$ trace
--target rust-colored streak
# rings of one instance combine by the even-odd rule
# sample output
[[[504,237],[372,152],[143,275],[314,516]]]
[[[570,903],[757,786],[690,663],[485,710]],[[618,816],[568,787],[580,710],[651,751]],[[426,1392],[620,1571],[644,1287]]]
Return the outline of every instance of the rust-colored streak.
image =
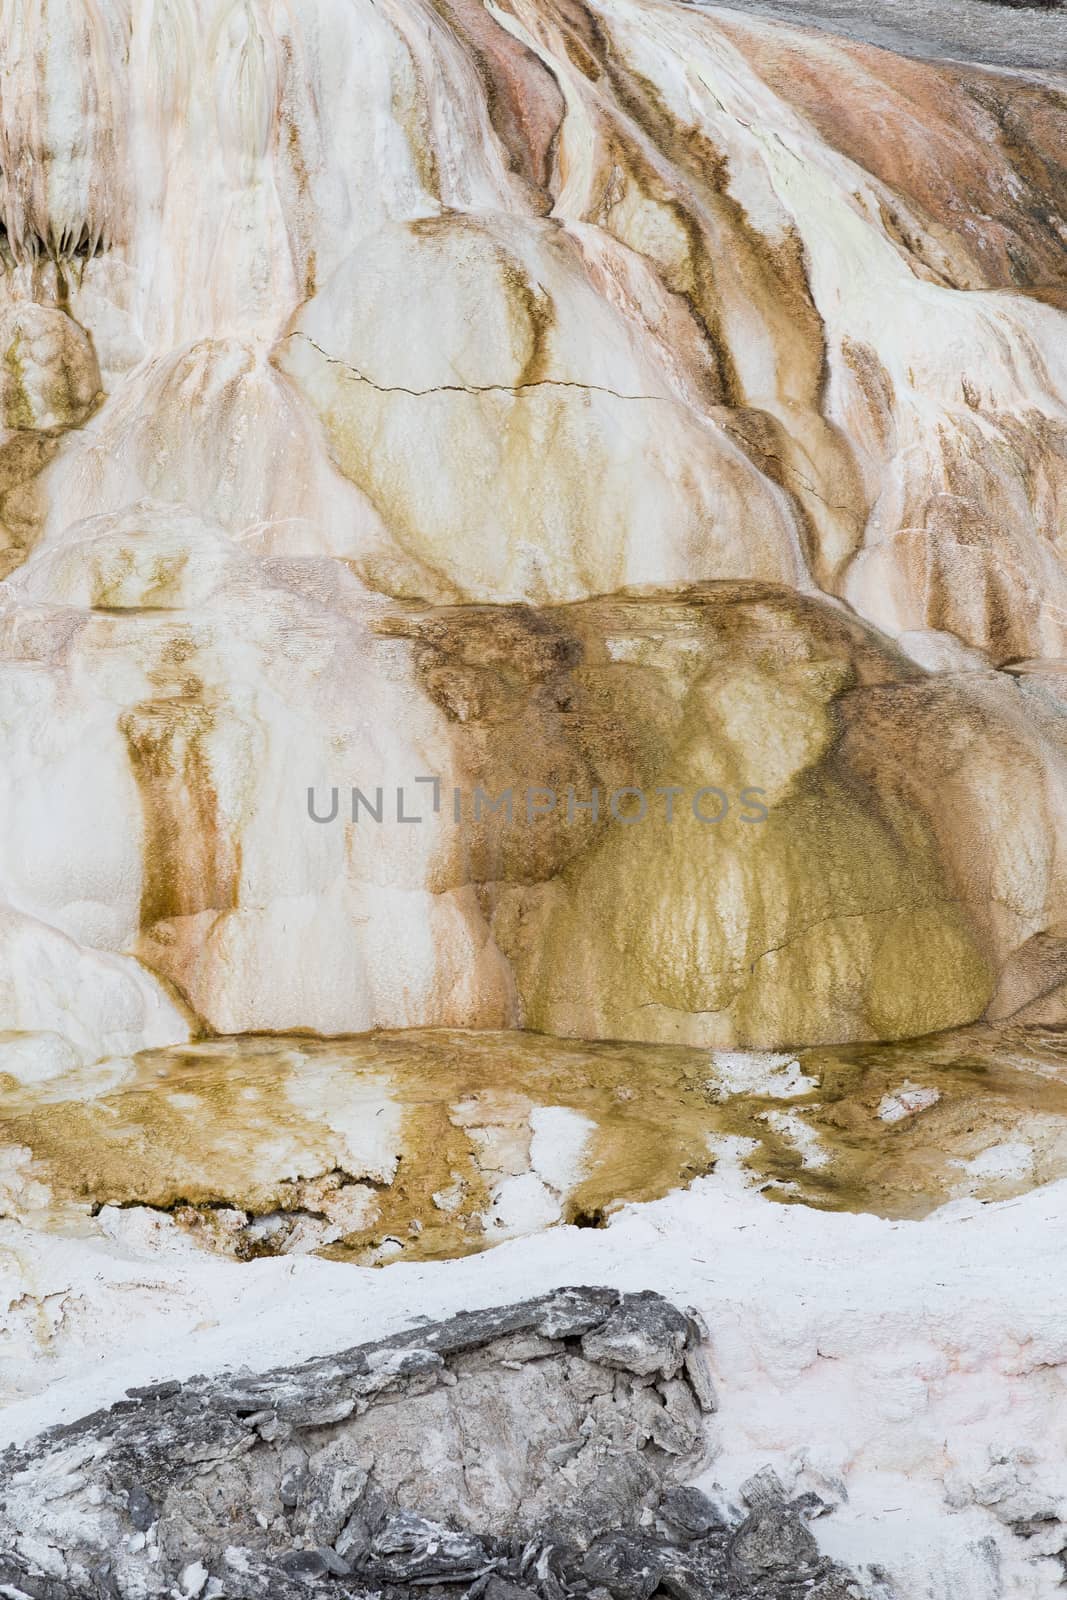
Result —
[[[533,188],[542,212],[550,210],[555,145],[564,112],[564,100],[554,75],[535,54],[496,23],[476,0],[432,0],[439,14],[467,44],[484,85],[487,107],[493,128],[507,153],[511,168]]]
[[[887,207],[882,220],[922,273],[959,288],[1016,288],[1056,304],[1067,305],[1067,256],[1063,243],[1067,204],[1067,96],[1053,87],[965,66],[919,62],[868,46],[751,27],[724,14],[717,21],[779,96],[801,111],[827,141],[891,189],[910,212],[910,222]]]
[[[140,789],[145,827],[144,868],[140,923],[145,930],[164,920],[209,910],[226,911],[238,905],[240,850],[223,826],[207,743],[214,723],[212,709],[193,695],[146,701],[127,709],[120,722]]]

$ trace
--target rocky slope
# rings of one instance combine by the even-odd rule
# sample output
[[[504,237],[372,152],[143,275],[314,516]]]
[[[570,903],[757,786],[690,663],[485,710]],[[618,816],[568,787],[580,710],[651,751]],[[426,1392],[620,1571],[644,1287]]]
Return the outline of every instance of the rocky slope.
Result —
[[[792,1500],[771,1470],[745,1484],[746,1515],[681,1484],[709,1455],[703,1419],[718,1403],[701,1345],[706,1329],[659,1296],[580,1287],[505,1308],[469,1313],[404,1335],[261,1377],[135,1388],[124,1402],[0,1459],[0,1535],[12,1541],[0,1570],[7,1587],[37,1600],[166,1595],[294,1600],[319,1583],[336,1597],[383,1593],[395,1600],[486,1594],[488,1600],[553,1600],[590,1595],[646,1600],[655,1592],[680,1600],[716,1593],[738,1600],[786,1600],[800,1590],[818,1600],[860,1600],[877,1592],[823,1558],[802,1520],[830,1509],[813,1493]]]
[[[14,1597],[249,1593],[484,1580],[488,1600],[756,1596],[888,1586],[899,1600],[1052,1600],[1066,1569],[1062,1301],[1054,1271],[1066,1208],[1062,1033],[1067,1021],[1067,74],[1063,13],[949,0],[934,13],[907,0],[709,5],[669,0],[0,0],[0,1325],[7,1458],[0,1586]],[[354,1340],[585,1279],[631,1295],[655,1288],[706,1315],[728,1418],[716,1436],[691,1373],[570,1392],[592,1357],[526,1305],[506,1342],[426,1360],[363,1351],[338,1379],[345,1415],[276,1417],[276,1401],[334,1381]],[[521,1489],[520,1451],[486,1475],[485,1442],[542,1406],[590,1443],[659,1454],[649,1492],[549,1558],[545,1529],[569,1464],[553,1460],[541,1519],[500,1532]],[[333,1492],[303,1491],[301,1429],[328,1455],[405,1414],[405,1447],[374,1454],[397,1496],[339,1551]],[[463,1480],[411,1489],[425,1412],[463,1390],[485,1406],[470,1438],[456,1407],[434,1435]],[[661,1516],[666,1483],[697,1475],[721,1513],[693,1538]],[[264,1416],[234,1402],[242,1362]]]
[[[1064,87],[1054,74],[905,59],[857,42],[673,0],[400,3],[31,5],[9,0],[0,115],[4,583],[0,624],[4,806],[1,1027],[64,1037],[83,1061],[212,1029],[523,1023],[569,1033],[761,1046],[912,1034],[1027,1005],[1060,983],[1063,722],[1054,671],[1064,647],[1065,410]],[[420,775],[558,790],[557,814],[495,841],[473,825],[315,827],[305,795],[410,784]],[[771,817],[762,828],[560,826],[566,789],[684,784],[764,790]]]

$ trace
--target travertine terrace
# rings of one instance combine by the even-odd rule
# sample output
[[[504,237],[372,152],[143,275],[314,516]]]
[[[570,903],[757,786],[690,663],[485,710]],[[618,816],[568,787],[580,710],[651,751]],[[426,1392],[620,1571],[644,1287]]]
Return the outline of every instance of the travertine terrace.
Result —
[[[144,1382],[309,1354],[282,1325],[298,1267],[312,1308],[298,1338],[352,1345],[410,1319],[583,1281],[661,1290],[722,1328],[701,1240],[716,1227],[739,1337],[718,1354],[747,1408],[717,1467],[724,1496],[771,1463],[782,1491],[837,1505],[826,1556],[905,1600],[1045,1600],[1067,1570],[1067,1489],[1056,1430],[1065,1307],[1052,1314],[1047,1264],[1067,1200],[1061,1102],[1067,994],[1067,32],[1063,11],[978,0],[704,4],[678,0],[0,0],[0,1268],[0,1339],[13,1438],[120,1397],[127,1363]],[[792,1259],[827,1278],[810,1339],[748,1359]],[[868,1256],[898,1261],[899,1322],[884,1337]],[[18,1556],[33,1582],[73,1582],[39,1526]],[[985,1312],[1013,1225],[1022,1229],[1012,1310]],[[650,1274],[646,1229],[662,1229],[665,1278],[630,1282],[625,1240]],[[923,1491],[903,1546],[874,1524]],[[225,1593],[208,1567],[176,1578],[188,1597]],[[816,1367],[827,1405],[797,1399]]]

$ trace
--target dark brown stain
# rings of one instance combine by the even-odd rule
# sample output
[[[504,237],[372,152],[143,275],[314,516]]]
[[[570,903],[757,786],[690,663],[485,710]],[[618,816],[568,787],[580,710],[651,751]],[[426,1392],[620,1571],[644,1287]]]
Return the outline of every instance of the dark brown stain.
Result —
[[[143,931],[172,918],[195,915],[206,910],[225,911],[237,908],[240,867],[240,843],[230,836],[221,819],[218,794],[212,776],[208,739],[215,723],[214,709],[193,693],[142,702],[126,710],[120,719],[141,798],[145,833],[141,920]]]
[[[855,377],[865,402],[871,428],[879,445],[884,448],[889,445],[894,426],[893,415],[896,397],[892,379],[873,348],[868,344],[845,337],[841,345],[841,354],[846,364]]]

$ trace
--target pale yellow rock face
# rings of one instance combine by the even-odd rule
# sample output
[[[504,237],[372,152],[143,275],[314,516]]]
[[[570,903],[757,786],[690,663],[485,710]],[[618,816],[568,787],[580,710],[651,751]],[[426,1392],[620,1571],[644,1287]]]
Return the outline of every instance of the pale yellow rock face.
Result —
[[[920,62],[737,13],[661,0],[115,0],[1,0],[0,12],[0,941],[0,1032],[69,1045],[81,1064],[210,1031],[518,1026],[585,1037],[760,1048],[910,1037],[991,1016],[1063,1021],[1067,987],[1067,721],[1054,664],[1067,656],[1067,221],[1067,92],[1060,76]],[[471,813],[477,789],[514,792],[517,817]],[[351,819],[351,786],[386,798],[383,822]],[[693,795],[718,788],[728,797],[721,822],[693,812]],[[645,792],[645,820],[610,814],[611,794]],[[525,817],[528,787],[552,789],[555,808]],[[415,827],[394,820],[397,787],[425,818]],[[600,790],[601,815],[566,809]]]

